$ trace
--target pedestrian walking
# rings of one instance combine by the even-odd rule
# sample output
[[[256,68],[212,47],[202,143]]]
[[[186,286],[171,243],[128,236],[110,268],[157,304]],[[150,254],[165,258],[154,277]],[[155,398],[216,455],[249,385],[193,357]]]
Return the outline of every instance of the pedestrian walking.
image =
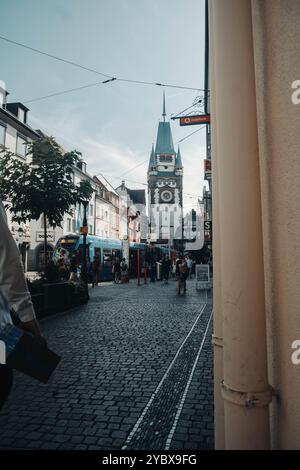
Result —
[[[69,281],[73,282],[77,282],[79,281],[77,271],[78,273],[78,254],[79,256],[78,250],[74,250],[71,256],[70,263],[70,276]]]
[[[165,256],[162,260],[161,266],[162,268],[162,279],[163,279],[165,284],[168,284],[169,276],[170,274],[171,264],[169,259],[168,256]]]
[[[195,277],[196,273],[196,261],[194,260],[193,259],[192,270],[193,277]]]
[[[100,278],[100,274],[101,266],[100,259],[98,254],[95,254],[91,265],[92,286],[92,287],[97,286]]]
[[[87,272],[87,284],[92,284],[93,282],[92,268],[92,264],[91,260],[89,256],[87,256],[86,268]]]
[[[187,262],[188,274],[188,278],[190,279],[192,278],[192,274],[193,262],[191,258],[189,256],[186,261]]]
[[[0,329],[4,328],[7,324],[12,324],[12,320],[10,314],[9,309],[13,309],[15,313],[21,322],[19,326],[24,330],[31,333],[41,344],[46,345],[46,341],[42,335],[36,317],[30,294],[28,290],[23,266],[21,260],[20,253],[8,227],[5,211],[2,203],[0,200]],[[13,371],[5,365],[0,365],[0,411],[11,392],[13,382]]]
[[[60,258],[57,263],[58,271],[59,271],[59,275],[60,279],[65,281],[69,279],[70,275],[69,271],[65,263],[63,258]]]
[[[115,283],[117,284],[121,283],[121,267],[120,263],[119,258],[116,258],[114,263],[113,266],[113,278]]]
[[[173,261],[171,272],[173,280],[174,279],[176,279],[176,261],[177,260]]]
[[[181,296],[181,291],[182,289],[184,294],[185,293],[187,289],[186,288],[186,281],[188,273],[188,269],[186,260],[184,257],[180,257],[176,262],[176,270],[177,290],[177,294]]]
[[[156,260],[152,259],[151,260],[149,268],[150,276],[150,281],[151,283],[156,282],[157,274]]]
[[[178,257],[176,260],[175,264],[175,268],[176,286],[177,292],[180,296],[181,285],[180,272],[181,258],[182,257]]]
[[[129,281],[128,274],[128,266],[125,258],[123,258],[120,264],[121,278],[121,282],[124,283],[128,282]]]
[[[144,284],[147,284],[147,280],[148,276],[149,265],[147,260],[145,260],[144,263],[143,268],[144,280]]]

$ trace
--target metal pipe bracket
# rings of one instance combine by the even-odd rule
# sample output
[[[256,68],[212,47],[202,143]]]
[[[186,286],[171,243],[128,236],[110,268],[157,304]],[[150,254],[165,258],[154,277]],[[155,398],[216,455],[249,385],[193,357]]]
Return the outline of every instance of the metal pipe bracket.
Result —
[[[212,344],[215,346],[219,347],[223,347],[223,337],[220,337],[213,334],[212,337]]]
[[[270,385],[266,390],[262,391],[254,392],[245,392],[236,390],[231,388],[227,385],[226,385],[222,379],[221,386],[221,390],[222,396],[225,400],[240,406],[243,406],[247,408],[260,407],[267,406],[272,400],[272,398],[275,394],[274,390]]]

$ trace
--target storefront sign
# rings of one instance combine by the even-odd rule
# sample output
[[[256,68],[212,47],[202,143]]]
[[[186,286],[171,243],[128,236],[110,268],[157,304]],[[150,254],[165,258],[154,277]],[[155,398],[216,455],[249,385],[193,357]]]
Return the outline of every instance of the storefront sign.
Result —
[[[211,287],[210,272],[210,268],[208,264],[198,264],[200,265],[196,265],[196,288],[197,290],[210,289]]]
[[[43,242],[44,240],[44,231],[37,231],[36,234],[36,242]],[[55,235],[54,231],[47,231],[47,241],[50,242],[54,242],[55,240]]]
[[[180,117],[180,126],[194,125],[201,124],[209,124],[210,122],[210,115],[208,114],[206,115],[204,114],[202,115],[186,116]]]
[[[204,160],[204,179],[207,180],[211,180],[211,160],[205,159]]]

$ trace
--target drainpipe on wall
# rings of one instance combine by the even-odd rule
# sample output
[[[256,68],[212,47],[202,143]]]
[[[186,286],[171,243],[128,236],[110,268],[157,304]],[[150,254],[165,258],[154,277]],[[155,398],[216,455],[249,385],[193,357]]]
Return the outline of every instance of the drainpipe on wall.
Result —
[[[223,317],[223,356],[224,378],[222,393],[224,400],[225,430],[225,449],[268,449],[270,445],[269,426],[269,404],[271,400],[271,392],[267,378],[267,362],[262,234],[260,184],[256,112],[255,84],[252,35],[251,0],[212,0],[215,79],[214,93],[216,98],[216,116],[218,156],[220,237],[222,241],[221,262],[222,305]]]
[[[220,234],[219,191],[218,158],[217,130],[215,117],[216,111],[216,98],[215,93],[210,95],[211,112],[212,162],[212,203],[213,225],[213,264],[214,268],[213,275],[213,303],[214,325],[214,330],[212,339],[214,351],[214,413],[215,435],[215,449],[220,450],[225,449],[224,410],[224,404],[221,386],[223,379],[223,342],[222,319],[222,304],[221,281],[221,239]],[[213,36],[213,21],[211,3],[208,12],[210,23],[209,33],[210,61],[209,59],[211,88],[215,91],[214,49]]]

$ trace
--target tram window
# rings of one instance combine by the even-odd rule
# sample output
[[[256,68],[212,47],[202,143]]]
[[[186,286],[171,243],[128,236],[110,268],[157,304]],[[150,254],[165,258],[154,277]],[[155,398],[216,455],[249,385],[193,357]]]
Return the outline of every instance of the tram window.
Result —
[[[116,260],[118,258],[120,261],[121,254],[120,250],[112,250],[112,260]]]
[[[104,250],[103,251],[103,265],[106,266],[110,266],[112,263],[112,254],[111,250],[106,250],[108,249]]]
[[[58,240],[57,246],[62,248],[70,252],[74,250],[77,242],[78,241],[78,237],[71,238],[69,237],[65,237],[67,238],[62,238]]]

